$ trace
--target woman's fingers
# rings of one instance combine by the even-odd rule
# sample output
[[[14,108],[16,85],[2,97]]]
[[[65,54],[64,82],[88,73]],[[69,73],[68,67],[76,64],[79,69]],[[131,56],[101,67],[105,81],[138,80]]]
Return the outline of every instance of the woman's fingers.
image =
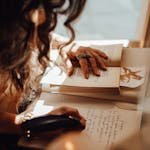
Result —
[[[79,61],[80,66],[82,71],[85,78],[88,79],[89,77],[89,72],[88,63],[87,59],[83,58],[82,57]]]
[[[105,59],[108,59],[108,56],[103,52],[99,50],[93,49],[92,50],[101,57]]]
[[[106,71],[107,69],[106,64],[104,62],[103,58],[100,57],[95,51],[91,51],[91,52],[96,59],[98,64],[102,70]]]
[[[67,72],[68,76],[71,76],[73,74],[74,70],[74,68],[71,63],[71,61],[69,62],[71,65],[70,64],[68,68],[67,66]],[[67,61],[69,61],[68,59]]]
[[[68,57],[65,62],[66,67],[68,76],[71,76],[73,74],[74,70],[74,66],[73,66],[71,61]]]
[[[83,124],[81,125],[85,127],[86,123],[86,121],[83,116],[81,116],[78,110],[73,108],[68,108],[64,114],[65,115],[69,116],[74,117],[80,120],[80,123]]]
[[[81,47],[75,52],[69,51],[67,54],[68,60],[67,64],[69,64],[67,70],[68,68],[68,75],[71,76],[73,74],[75,66],[76,67],[80,67],[82,71],[85,78],[87,79],[89,78],[89,74],[92,69],[93,74],[97,76],[100,76],[100,70],[107,70],[106,59],[107,61],[108,57],[105,53],[98,50],[87,47]]]
[[[50,112],[51,115],[65,115],[74,117],[80,120],[81,124],[85,127],[86,123],[86,121],[83,116],[81,116],[77,109],[64,106],[59,108],[58,108]]]
[[[68,59],[70,60],[74,68],[75,67],[79,67],[80,66],[77,58],[76,57],[75,53],[71,51],[70,50],[67,54]]]
[[[86,57],[82,57],[85,56],[86,56],[85,49],[80,49],[82,50],[78,50],[75,54],[75,55],[78,60],[82,71],[85,78],[88,79],[89,77],[89,67],[88,62]]]
[[[75,67],[79,67],[79,63],[76,57],[74,52],[70,51],[67,53],[67,58],[66,62],[67,68],[67,72],[68,76],[71,76],[73,74],[74,70]]]
[[[75,53],[71,51],[70,50],[67,54],[68,58],[71,60],[75,58]]]
[[[97,64],[96,60],[93,56],[90,51],[85,51],[86,53],[89,57],[88,60],[89,58],[89,62],[93,72],[96,76],[100,76],[100,70],[97,66]]]

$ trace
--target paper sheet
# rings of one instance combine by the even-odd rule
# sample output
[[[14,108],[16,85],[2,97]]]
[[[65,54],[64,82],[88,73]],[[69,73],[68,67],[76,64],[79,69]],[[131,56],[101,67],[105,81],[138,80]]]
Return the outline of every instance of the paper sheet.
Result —
[[[143,84],[144,84],[146,72],[146,68],[144,67],[121,67],[120,83],[120,86],[124,87],[135,88],[136,88],[142,85]]]
[[[76,101],[77,103],[72,102],[68,102],[64,100],[61,99],[61,102],[57,101],[58,100],[53,99],[53,101],[41,99],[38,104],[34,109],[34,114],[38,116],[42,113],[46,113],[53,108],[60,106],[60,104],[63,106],[68,106],[76,108],[78,108],[79,112],[85,117],[87,121],[87,125],[85,130],[82,132],[85,132],[89,138],[93,139],[101,145],[104,149],[108,148],[114,144],[124,140],[133,134],[139,131],[140,127],[142,112],[140,111],[131,110],[123,109],[119,108],[115,103],[97,103],[93,104],[89,103],[78,103],[78,101]],[[39,109],[41,111],[38,113]]]
[[[119,88],[120,72],[120,67],[109,67],[107,71],[101,71],[101,76],[99,77],[95,76],[91,74],[88,80],[83,77],[83,73],[82,72],[79,68],[77,69],[76,70],[73,76],[69,77],[68,77],[66,73],[59,68],[60,67],[54,66],[56,67],[49,68],[45,76],[42,78],[41,83],[43,84],[60,85],[72,86],[79,87],[91,87],[89,88],[96,87],[108,87],[115,88],[115,87]]]
[[[141,116],[140,112],[133,111],[127,110],[122,110],[117,108],[107,109],[106,110],[96,109],[88,108],[90,109],[84,108],[86,109],[79,109],[82,114],[84,115],[87,120],[87,127],[85,132],[96,141],[102,146],[106,148],[108,148],[114,144],[124,140],[128,137],[135,133],[139,131]]]

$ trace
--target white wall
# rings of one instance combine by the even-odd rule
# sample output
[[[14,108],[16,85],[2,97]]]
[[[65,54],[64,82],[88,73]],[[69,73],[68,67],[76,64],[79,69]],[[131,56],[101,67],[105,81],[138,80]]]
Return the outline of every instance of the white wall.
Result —
[[[87,0],[86,8],[80,18],[75,24],[75,30],[77,34],[77,39],[82,40],[92,40],[123,39],[137,40],[139,37],[137,29],[139,26],[139,22],[143,7],[143,2],[148,0]],[[61,33],[63,35],[67,34],[66,33],[63,26],[58,25],[60,26],[56,29],[57,33]],[[62,22],[64,18],[60,18],[60,22]]]

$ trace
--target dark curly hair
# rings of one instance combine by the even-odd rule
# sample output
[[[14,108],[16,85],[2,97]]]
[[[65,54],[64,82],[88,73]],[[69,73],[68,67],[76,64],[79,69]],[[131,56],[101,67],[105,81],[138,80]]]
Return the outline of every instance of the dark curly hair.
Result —
[[[30,57],[32,51],[30,45],[31,39],[33,38],[35,25],[31,20],[30,15],[29,15],[31,11],[39,8],[40,7],[44,8],[45,12],[46,18],[45,22],[39,25],[37,29],[38,35],[38,44],[37,46],[39,51],[38,58],[39,63],[42,65],[43,69],[45,69],[47,65],[47,62],[49,59],[48,55],[50,47],[51,37],[49,33],[54,30],[57,24],[57,20],[58,14],[66,15],[67,17],[66,22],[65,20],[64,25],[68,28],[71,33],[70,40],[66,44],[70,43],[74,40],[75,36],[74,31],[70,23],[75,20],[80,14],[85,4],[85,0],[0,0],[0,72],[3,71],[8,72],[11,79],[17,89],[24,89],[24,83],[28,78],[30,74],[30,67],[26,65]],[[68,3],[67,7],[62,7]],[[19,73],[20,79],[17,78]]]

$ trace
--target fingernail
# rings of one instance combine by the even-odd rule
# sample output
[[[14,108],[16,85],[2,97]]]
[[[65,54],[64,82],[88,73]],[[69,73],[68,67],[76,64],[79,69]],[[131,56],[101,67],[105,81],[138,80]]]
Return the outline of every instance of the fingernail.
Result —
[[[108,56],[106,55],[103,57],[106,59],[108,59]]]
[[[71,76],[72,75],[70,71],[67,72],[68,76]]]
[[[100,73],[96,73],[93,75],[100,76]]]
[[[107,68],[103,68],[104,71],[107,71]]]
[[[86,80],[87,79],[89,78],[89,74],[85,74],[84,76]]]
[[[108,59],[108,57],[107,55],[105,59]]]
[[[71,67],[70,70],[69,68],[67,72],[68,76],[71,76],[73,73],[73,69]]]
[[[100,76],[100,70],[98,70],[95,72],[96,76]]]

